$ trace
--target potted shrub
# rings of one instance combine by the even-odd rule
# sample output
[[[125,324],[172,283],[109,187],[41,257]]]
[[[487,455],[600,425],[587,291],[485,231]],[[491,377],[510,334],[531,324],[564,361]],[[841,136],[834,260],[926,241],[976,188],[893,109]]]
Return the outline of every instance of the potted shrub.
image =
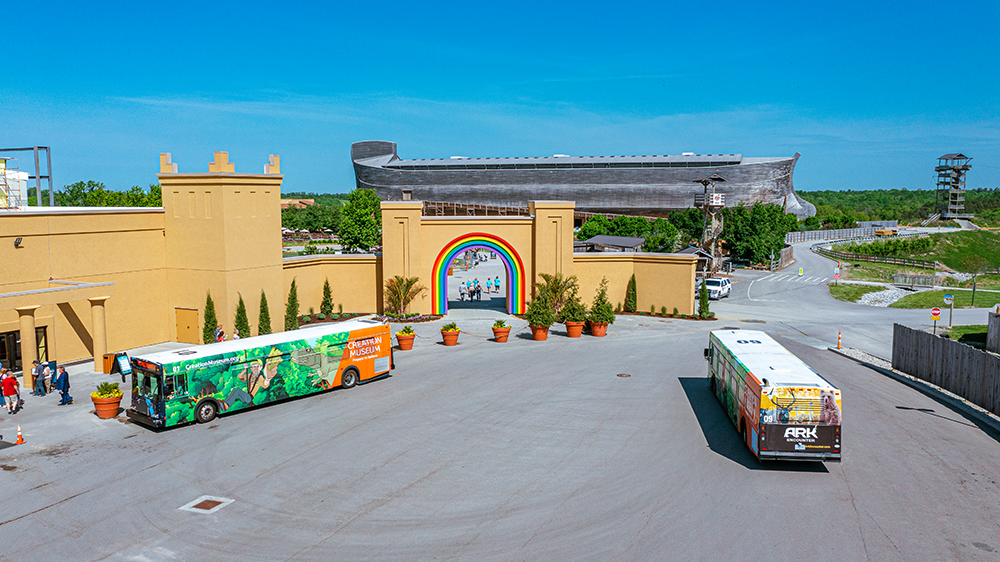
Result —
[[[503,319],[498,319],[492,327],[495,341],[501,343],[507,342],[511,328],[511,326],[507,325]]]
[[[454,322],[442,326],[441,331],[442,337],[445,346],[453,346],[457,345],[457,341],[460,333],[460,330]]]
[[[607,280],[605,276],[601,282],[587,318],[591,325],[591,331],[593,336],[600,337],[605,337],[608,325],[614,322],[615,318],[614,310],[607,296]]]
[[[399,349],[402,351],[411,350],[414,342],[415,334],[411,326],[404,326],[401,330],[396,333],[397,340]]]
[[[535,341],[546,341],[549,328],[556,320],[554,311],[549,296],[546,292],[539,292],[538,297],[530,303],[525,318],[528,322],[532,332],[532,336]]]
[[[94,404],[97,416],[102,419],[109,419],[117,416],[123,394],[119,387],[119,383],[102,382],[97,386],[97,390],[91,393],[91,397]]]
[[[582,332],[587,316],[587,310],[580,300],[576,289],[574,289],[571,295],[564,305],[561,311],[561,319],[566,327],[568,337],[575,338],[581,337]]]

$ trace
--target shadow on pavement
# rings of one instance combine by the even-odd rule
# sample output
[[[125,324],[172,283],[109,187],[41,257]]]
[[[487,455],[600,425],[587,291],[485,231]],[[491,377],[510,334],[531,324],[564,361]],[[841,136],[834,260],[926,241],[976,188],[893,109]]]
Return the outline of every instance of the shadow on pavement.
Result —
[[[758,461],[747,447],[742,443],[740,435],[723,410],[721,405],[711,391],[706,377],[680,377],[679,381],[697,418],[710,449],[714,452],[752,470],[807,472],[829,472],[822,462]]]

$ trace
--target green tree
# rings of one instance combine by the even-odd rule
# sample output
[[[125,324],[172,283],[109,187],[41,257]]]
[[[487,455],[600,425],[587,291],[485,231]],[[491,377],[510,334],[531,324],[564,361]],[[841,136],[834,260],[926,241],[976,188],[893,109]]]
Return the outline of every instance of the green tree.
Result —
[[[544,291],[539,291],[537,296],[529,305],[524,318],[529,322],[529,325],[539,327],[548,327],[555,323],[556,319],[556,315],[553,309],[549,294]]]
[[[381,243],[381,220],[380,201],[374,190],[366,189],[357,189],[351,192],[350,200],[343,210],[343,217],[341,221],[339,238],[342,246],[349,251],[358,249],[367,250]]]
[[[327,316],[329,316],[333,311],[332,292],[328,278],[324,278],[323,295],[321,303],[321,313]]]
[[[287,331],[298,329],[299,304],[297,294],[297,289],[296,280],[293,279],[288,296],[284,319],[284,330]]]
[[[611,220],[611,228],[609,233],[615,236],[644,237],[650,230],[650,223],[647,219],[638,216],[620,215]]]
[[[216,314],[214,302],[209,291],[207,294],[204,317],[203,332],[203,343],[205,344],[214,343],[216,339],[215,336],[215,331],[219,323]]]
[[[632,274],[627,287],[624,305],[624,310],[627,312],[637,312],[637,292],[635,275]]]
[[[601,215],[597,215],[590,218],[585,221],[577,233],[577,239],[583,241],[598,235],[606,235],[610,233],[611,229],[611,222],[605,217]]]
[[[268,304],[265,292],[262,289],[261,294],[259,310],[258,331],[258,335],[263,335],[272,333],[271,320],[270,318]]]
[[[241,294],[238,293],[238,301],[234,323],[235,328],[239,333],[241,337],[250,337],[251,333],[245,304]]]
[[[785,213],[780,205],[758,203],[748,206],[741,202],[736,206],[723,209],[724,224],[721,237],[724,241],[724,247],[734,259],[749,260],[755,263],[762,263],[769,260],[772,253],[777,256],[785,244],[785,235],[798,224],[793,215]]]
[[[612,306],[608,297],[608,282],[606,277],[603,277],[594,298],[587,318],[593,323],[613,323],[615,320],[614,308]]]
[[[386,280],[384,293],[385,303],[385,309],[387,313],[398,316],[405,315],[409,303],[427,289],[420,284],[418,277],[411,277],[407,278],[398,275]]]
[[[578,286],[577,279],[575,275],[567,277],[560,273],[553,274],[539,273],[539,276],[543,279],[543,283],[535,284],[539,295],[545,293],[548,297],[555,314],[559,316],[562,308],[574,292]]]
[[[698,314],[700,318],[709,318],[711,315],[709,308],[709,293],[706,282],[706,278],[703,278],[702,281],[699,296]]]
[[[643,246],[643,250],[647,252],[653,252],[670,253],[676,251],[680,242],[680,233],[674,225],[662,218],[658,218],[651,223],[649,232],[646,236],[646,240]]]
[[[674,212],[668,216],[668,221],[685,234],[685,242],[689,242],[693,240],[700,240],[702,236],[704,227],[705,219],[703,214],[697,209],[691,208]]]

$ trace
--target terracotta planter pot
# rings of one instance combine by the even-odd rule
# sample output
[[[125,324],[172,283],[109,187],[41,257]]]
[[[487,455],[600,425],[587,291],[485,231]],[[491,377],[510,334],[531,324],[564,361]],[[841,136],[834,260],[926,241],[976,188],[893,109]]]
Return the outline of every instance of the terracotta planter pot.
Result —
[[[111,398],[98,398],[91,396],[93,402],[95,407],[97,416],[101,419],[110,419],[117,416],[123,396]]]
[[[407,334],[396,334],[399,349],[403,351],[412,349],[415,337],[415,334],[405,335]]]
[[[458,338],[461,331],[457,331],[449,332],[443,331],[441,332],[443,340],[445,346],[453,346],[457,345]]]
[[[494,337],[496,342],[501,343],[507,342],[511,328],[502,328],[504,329],[493,328]]]
[[[547,338],[549,327],[547,326],[542,327],[540,326],[529,326],[532,332],[532,336],[534,341],[545,341]]]
[[[591,331],[593,336],[598,337],[605,337],[608,327],[608,323],[591,323]]]
[[[566,327],[567,332],[567,336],[573,338],[577,338],[581,337],[581,336],[585,322],[572,322],[568,321],[564,323]]]

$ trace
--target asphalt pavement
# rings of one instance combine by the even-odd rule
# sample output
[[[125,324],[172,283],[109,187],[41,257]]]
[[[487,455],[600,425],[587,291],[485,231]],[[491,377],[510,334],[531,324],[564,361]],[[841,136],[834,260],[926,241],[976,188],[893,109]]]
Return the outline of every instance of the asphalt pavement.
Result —
[[[219,418],[211,423],[155,432],[122,420],[99,421],[88,406],[59,411],[61,423],[28,438],[28,444],[0,451],[0,526],[5,560],[793,560],[813,555],[826,560],[996,560],[1000,549],[1000,438],[924,395],[842,357],[781,336],[773,325],[636,318],[619,317],[606,338],[567,339],[557,324],[547,342],[531,342],[525,322],[516,319],[509,343],[492,342],[488,319],[463,319],[459,347],[447,348],[438,343],[440,322],[418,325],[414,351],[396,353],[396,368],[388,379]],[[844,392],[843,463],[758,463],[750,454],[708,388],[702,352],[709,331],[731,325],[768,330]],[[207,514],[180,509],[205,496],[219,497],[217,511]]]

